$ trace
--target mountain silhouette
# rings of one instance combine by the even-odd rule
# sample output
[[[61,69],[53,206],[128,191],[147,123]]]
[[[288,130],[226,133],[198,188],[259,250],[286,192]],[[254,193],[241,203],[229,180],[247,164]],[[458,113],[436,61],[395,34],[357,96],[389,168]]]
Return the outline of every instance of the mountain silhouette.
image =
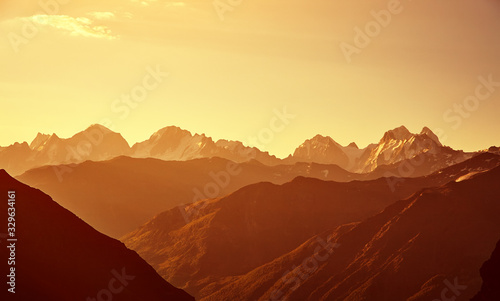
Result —
[[[142,259],[133,251],[129,250],[120,242],[99,233],[76,216],[53,201],[49,196],[10,177],[4,170],[0,170],[0,189],[5,195],[6,200],[0,203],[0,208],[6,221],[8,204],[7,199],[7,191],[15,191],[15,236],[17,240],[15,248],[15,272],[16,290],[15,295],[7,291],[6,280],[2,286],[2,300],[59,300],[63,301],[104,299],[129,300],[194,300],[191,296],[167,283]],[[6,248],[5,244],[12,245],[7,239],[2,237],[0,255],[5,259],[12,257],[11,250]],[[1,233],[7,233],[7,222],[0,226]]]

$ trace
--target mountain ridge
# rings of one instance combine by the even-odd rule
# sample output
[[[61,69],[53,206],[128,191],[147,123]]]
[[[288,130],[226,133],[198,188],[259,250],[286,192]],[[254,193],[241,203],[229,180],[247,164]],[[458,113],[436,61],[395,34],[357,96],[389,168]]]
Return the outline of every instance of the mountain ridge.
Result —
[[[346,146],[342,146],[329,136],[317,135],[301,144],[288,157],[281,159],[255,147],[245,146],[242,142],[222,139],[215,141],[204,134],[195,134],[175,126],[167,126],[155,132],[146,140],[130,145],[121,135],[101,125],[95,124],[69,138],[60,138],[55,134],[50,135],[38,133],[31,143],[23,142],[0,148],[0,168],[4,168],[16,176],[28,170],[39,166],[79,163],[89,160],[104,161],[122,155],[138,158],[155,158],[169,161],[173,160],[180,161],[202,158],[221,157],[238,163],[256,160],[266,165],[293,164],[299,162],[327,164],[335,164],[351,172],[360,173],[370,172],[382,166],[399,164],[420,156],[427,156],[426,160],[441,161],[448,166],[465,160],[478,153],[465,153],[442,145],[438,138],[427,126],[418,134],[413,134],[403,126],[387,131],[378,142],[361,149],[353,142]],[[444,166],[438,165],[434,171]]]
[[[449,183],[438,187],[422,189],[409,198],[395,202],[378,214],[359,223],[347,224],[314,236],[290,252],[245,274],[234,278],[217,291],[200,299],[204,301],[223,299],[245,300],[250,296],[257,300],[268,300],[278,297],[293,300],[407,300],[415,301],[437,300],[444,295],[451,299],[458,296],[464,300],[475,295],[481,284],[479,269],[485,260],[489,258],[500,234],[499,222],[496,216],[500,211],[500,204],[497,197],[499,192],[498,186],[487,189],[500,179],[500,166],[465,181]],[[481,275],[488,276],[483,297],[476,300],[492,300],[494,283],[498,283],[498,272],[493,268],[498,266],[498,247],[492,258],[481,269]],[[339,244],[332,255],[323,260],[316,260],[314,265],[305,265],[316,251],[318,238]],[[451,286],[456,287],[454,291],[444,290]],[[287,268],[293,271],[287,275]]]
[[[191,222],[187,224],[182,222],[182,213],[175,208],[159,214],[147,223],[122,238],[126,245],[137,251],[169,281],[185,289],[196,297],[209,300],[218,300],[226,298],[245,301],[249,296],[239,299],[236,293],[229,297],[221,295],[213,299],[209,297],[241,274],[244,270],[231,270],[235,264],[220,262],[210,258],[223,251],[228,253],[220,257],[229,262],[229,258],[235,254],[243,254],[236,256],[240,261],[249,254],[256,257],[244,261],[264,268],[279,252],[276,245],[289,247],[294,244],[298,246],[308,239],[309,234],[317,235],[328,228],[361,221],[383,210],[388,210],[394,204],[418,191],[449,184],[466,175],[476,173],[465,181],[469,181],[485,173],[476,171],[490,171],[500,166],[500,157],[494,154],[484,153],[466,161],[424,177],[402,179],[399,184],[388,190],[387,177],[369,181],[353,181],[344,183],[330,182],[299,176],[288,182],[278,186],[270,183],[258,183],[247,186],[224,197],[200,201],[185,208],[185,214],[192,216]],[[260,254],[261,246],[254,251],[253,247],[260,246],[259,240],[266,241],[265,254]],[[217,263],[216,273],[209,274],[206,270],[213,262]],[[164,236],[174,239],[171,244],[157,244]],[[175,244],[175,240],[187,240],[197,247],[193,248],[183,243]],[[305,238],[301,241],[283,241],[295,235]],[[247,244],[250,249],[242,253],[237,249]],[[183,259],[187,251],[196,261]],[[262,236],[254,236],[250,233],[259,228]],[[241,292],[251,283],[246,283],[243,287],[239,287],[236,291]],[[252,272],[251,266],[245,266],[247,274]],[[187,267],[182,272],[178,270],[178,266]],[[273,234],[274,229],[279,229],[279,235]],[[215,274],[221,277],[207,277]],[[332,204],[339,204],[338,208]]]

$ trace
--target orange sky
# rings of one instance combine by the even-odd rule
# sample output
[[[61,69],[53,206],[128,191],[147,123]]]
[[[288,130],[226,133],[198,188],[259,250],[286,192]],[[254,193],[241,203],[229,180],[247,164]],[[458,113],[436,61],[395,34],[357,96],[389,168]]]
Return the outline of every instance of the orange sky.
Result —
[[[288,155],[299,144],[318,133],[328,135],[345,145],[354,140],[360,147],[379,140],[385,131],[403,124],[416,133],[424,126],[443,130],[444,143],[458,149],[476,150],[500,143],[500,86],[500,42],[500,2],[496,0],[388,1],[353,1],[243,0],[220,18],[211,1],[112,0],[108,1],[86,0],[60,0],[61,4],[42,7],[35,1],[2,0],[0,4],[0,82],[1,113],[0,118],[0,145],[5,146],[17,141],[32,140],[37,132],[56,133],[61,137],[67,137],[105,119],[131,143],[148,138],[153,132],[167,125],[176,125],[191,131],[219,138],[247,141],[268,126],[276,111],[285,109],[295,116],[283,130],[274,134],[274,138],[261,144],[263,149],[281,157]],[[148,79],[149,86],[154,86],[140,102],[124,102],[122,96],[143,90],[148,67],[153,68],[169,74],[157,85]],[[365,30],[367,24],[374,30],[381,29],[347,61],[341,47],[345,43],[355,46],[355,27]],[[375,18],[371,12],[389,11],[392,7],[386,26],[372,25]],[[487,81],[490,75],[494,86],[485,88],[480,76]],[[219,0],[221,4],[239,2]]]

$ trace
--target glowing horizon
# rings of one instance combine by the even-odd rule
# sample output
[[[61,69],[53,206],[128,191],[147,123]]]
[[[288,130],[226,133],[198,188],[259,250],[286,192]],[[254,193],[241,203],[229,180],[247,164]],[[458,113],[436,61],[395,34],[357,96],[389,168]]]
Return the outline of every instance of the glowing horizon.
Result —
[[[106,119],[131,145],[146,140],[154,132],[170,124],[217,139],[244,141],[268,127],[272,118],[284,108],[296,117],[260,149],[281,158],[286,157],[300,144],[318,134],[329,136],[342,145],[354,142],[361,148],[378,141],[386,131],[403,125],[416,134],[425,126],[436,132],[442,131],[443,144],[467,151],[475,151],[499,144],[500,80],[500,35],[500,2],[491,0],[469,1],[375,1],[368,3],[313,3],[297,0],[270,3],[262,0],[244,1],[226,11],[217,10],[210,1],[113,0],[102,3],[95,0],[50,2],[58,6],[40,6],[38,1],[20,4],[12,0],[0,3],[0,35],[5,37],[0,44],[0,92],[2,107],[0,146],[33,140],[38,132],[68,137]],[[34,29],[36,33],[26,37],[26,28]]]

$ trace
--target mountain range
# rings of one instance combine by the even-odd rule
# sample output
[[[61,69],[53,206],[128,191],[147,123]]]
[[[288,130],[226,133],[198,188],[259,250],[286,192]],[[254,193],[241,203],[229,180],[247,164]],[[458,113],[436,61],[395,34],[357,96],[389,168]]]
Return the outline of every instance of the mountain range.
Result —
[[[369,173],[360,174],[349,172],[336,165],[309,163],[282,164],[271,166],[265,165],[255,160],[239,163],[216,157],[196,159],[185,161],[166,161],[149,158],[134,158],[121,156],[107,161],[88,161],[78,164],[47,166],[32,169],[17,177],[22,182],[42,190],[63,206],[79,216],[96,229],[109,236],[119,238],[145,223],[157,214],[174,207],[182,208],[186,205],[200,200],[224,196],[248,185],[264,181],[276,184],[284,184],[299,176],[314,178],[329,181],[343,182],[373,180],[387,176],[386,185],[393,190],[404,178],[400,171],[402,165],[395,165],[380,167]],[[497,157],[487,151],[473,158],[492,155],[491,164],[499,163]],[[421,164],[419,172],[415,169],[414,173],[418,175],[422,174],[421,169],[426,164]],[[434,169],[425,168],[424,176]],[[457,171],[456,175],[463,175],[463,172]],[[433,185],[432,181],[422,185]],[[431,161],[427,166],[434,166]],[[442,173],[441,178],[447,178]]]
[[[38,134],[31,143],[17,143],[0,149],[0,167],[16,175],[16,179],[0,171],[0,189],[18,191],[19,235],[25,248],[19,250],[19,282],[28,298],[47,300],[101,299],[134,300],[245,300],[456,300],[496,300],[498,253],[500,201],[500,149],[496,147],[469,153],[444,146],[430,129],[425,127],[416,135],[403,126],[386,132],[379,141],[361,149],[354,143],[342,147],[330,137],[317,135],[298,146],[289,157],[281,159],[237,141],[217,140],[174,127],[163,128],[144,141],[130,146],[121,135],[99,125],[94,125],[64,140],[55,135]],[[133,280],[119,294],[109,293],[106,284],[119,278]],[[49,271],[40,278],[40,270]],[[55,279],[55,284],[44,279]]]
[[[384,232],[379,228],[393,220],[397,221],[411,198],[418,198],[426,189],[430,191],[433,186],[438,191],[456,182],[467,182],[482,174],[493,174],[487,183],[493,182],[497,174],[491,171],[500,166],[500,156],[493,154],[483,154],[424,177],[400,179],[394,189],[387,185],[387,178],[342,183],[299,177],[290,182],[280,185],[261,183],[250,185],[224,197],[200,201],[184,208],[186,214],[196,217],[186,225],[182,212],[175,208],[160,214],[140,228],[122,238],[127,246],[135,250],[144,258],[168,281],[185,290],[200,300],[267,300],[273,298],[265,292],[276,290],[283,291],[278,282],[280,276],[289,268],[303,261],[308,257],[293,257],[315,254],[309,250],[317,247],[316,240],[330,236],[339,237],[344,233],[364,228],[360,222],[367,220],[372,216],[384,216],[383,223],[370,224],[370,229],[365,236],[353,234],[349,242],[340,242],[342,248],[350,248],[348,252],[352,257],[363,250],[349,246],[353,243],[358,248],[369,246],[369,241]],[[404,223],[427,228],[429,216],[422,222],[412,215],[412,220]],[[290,292],[291,300],[306,300],[304,295],[295,295]],[[436,219],[444,219],[447,213],[434,215],[434,211],[429,210]],[[283,263],[281,257],[294,258],[291,262]],[[490,230],[488,244],[497,233]],[[324,285],[317,279],[312,286],[318,287]],[[376,249],[371,254],[374,260],[380,250]],[[355,259],[350,257],[341,261],[346,264]],[[318,278],[324,281],[331,277],[325,274]],[[353,289],[361,282],[357,280],[351,283]],[[323,300],[323,294],[309,300]],[[397,254],[399,249],[391,249],[389,254]],[[435,264],[436,273],[441,272],[439,264]],[[479,213],[473,221],[481,223]],[[465,216],[470,213],[465,210],[459,213]],[[313,288],[308,286],[306,292],[314,292]],[[485,260],[486,253],[482,252],[480,258]],[[382,210],[387,211],[393,215],[387,216]],[[357,300],[384,300],[371,298]],[[404,238],[394,238],[395,243]],[[386,300],[402,300],[395,297]],[[472,197],[466,202],[475,202]],[[399,208],[397,212],[393,211],[393,207]],[[403,237],[409,241],[414,238]],[[400,204],[407,204],[401,209]],[[476,251],[483,250],[478,246]]]
[[[216,141],[204,135],[194,134],[174,126],[166,127],[154,133],[148,140],[137,143],[130,147],[122,136],[101,125],[93,125],[67,139],[61,139],[56,134],[48,135],[39,133],[30,144],[23,142],[0,148],[0,167],[15,175],[19,175],[28,170],[39,166],[79,163],[89,160],[96,161],[104,161],[120,156],[128,156],[138,158],[155,158],[165,160],[183,161],[200,158],[220,157],[239,163],[254,160],[266,165],[293,164],[299,162],[329,164],[335,164],[346,170],[357,173],[366,173],[388,165],[393,165],[417,157],[432,164],[427,165],[431,172],[462,161],[472,156],[472,154],[454,150],[441,144],[437,136],[427,127],[423,128],[420,134],[412,134],[403,126],[386,132],[378,143],[369,145],[360,150],[354,142],[344,147],[334,141],[331,137],[318,135],[307,140],[296,149],[293,154],[283,160],[253,147],[249,147],[238,141],[220,140]],[[61,177],[64,171],[58,171]]]

